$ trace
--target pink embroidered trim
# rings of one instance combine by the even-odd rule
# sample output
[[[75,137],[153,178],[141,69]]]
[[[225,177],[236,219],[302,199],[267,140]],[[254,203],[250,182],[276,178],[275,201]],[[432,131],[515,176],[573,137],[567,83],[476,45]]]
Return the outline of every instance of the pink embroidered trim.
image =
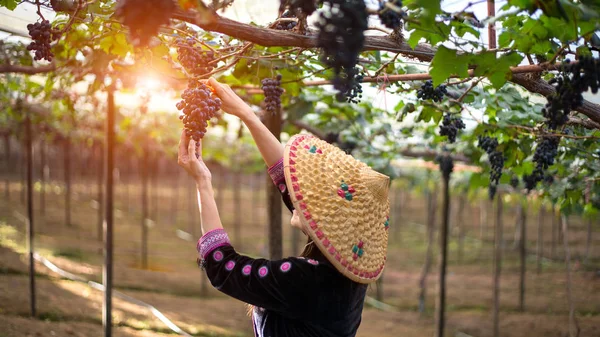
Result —
[[[203,235],[198,241],[197,246],[197,251],[201,254],[202,259],[206,259],[206,256],[214,250],[222,246],[230,245],[230,241],[227,234],[224,229],[216,229],[208,232]]]
[[[268,168],[268,173],[270,176],[275,185],[279,185],[281,182],[285,183],[284,167],[283,158],[282,158],[276,163]]]

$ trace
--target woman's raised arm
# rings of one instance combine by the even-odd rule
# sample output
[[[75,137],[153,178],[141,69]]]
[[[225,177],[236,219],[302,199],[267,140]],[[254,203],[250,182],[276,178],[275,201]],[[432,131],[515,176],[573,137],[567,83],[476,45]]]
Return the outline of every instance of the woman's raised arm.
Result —
[[[214,197],[214,193],[211,180],[211,174],[201,157],[202,145],[202,139],[196,144],[194,140],[190,140],[183,130],[180,140],[178,155],[178,164],[186,170],[195,181],[197,185],[199,210],[201,215],[201,227],[203,234],[215,230],[223,228]]]
[[[228,85],[220,83],[213,78],[210,78],[208,83],[215,89],[215,94],[221,99],[222,103],[221,109],[230,114],[237,116],[246,124],[263,158],[268,167],[272,167],[278,163],[283,156],[284,148],[280,141],[272,134],[251,109]]]

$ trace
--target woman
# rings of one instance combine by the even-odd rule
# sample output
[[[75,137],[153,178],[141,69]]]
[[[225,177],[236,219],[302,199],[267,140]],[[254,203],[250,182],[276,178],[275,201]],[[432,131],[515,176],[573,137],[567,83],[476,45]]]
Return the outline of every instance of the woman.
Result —
[[[195,179],[199,194],[203,235],[198,242],[199,260],[213,286],[221,292],[254,306],[252,317],[255,336],[283,337],[316,336],[322,337],[355,336],[360,323],[367,284],[377,280],[383,270],[386,252],[389,204],[388,197],[389,178],[376,172],[332,145],[307,135],[293,136],[285,147],[272,135],[251,110],[227,85],[222,85],[212,78],[208,81],[222,101],[222,110],[240,118],[249,129],[268,167],[269,173],[281,192],[284,202],[293,213],[291,225],[305,233],[310,240],[300,257],[292,257],[280,260],[253,259],[239,254],[234,250],[222,225],[214,199],[210,172],[200,157],[201,141],[197,144],[182,134],[179,150],[179,163]]]

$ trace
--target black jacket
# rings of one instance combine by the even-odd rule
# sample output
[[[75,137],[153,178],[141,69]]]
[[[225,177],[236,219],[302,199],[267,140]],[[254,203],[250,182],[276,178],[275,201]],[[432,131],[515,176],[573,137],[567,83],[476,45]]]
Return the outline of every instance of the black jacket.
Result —
[[[355,336],[360,323],[367,286],[353,281],[340,274],[320,253],[313,258],[293,257],[280,260],[253,259],[237,253],[231,245],[224,230],[216,230],[205,234],[200,240],[198,247],[203,259],[203,266],[212,285],[221,292],[254,306],[253,321],[255,337],[350,337]],[[291,211],[292,205],[283,178],[283,166],[281,161],[269,169],[269,173],[280,190],[285,203]]]

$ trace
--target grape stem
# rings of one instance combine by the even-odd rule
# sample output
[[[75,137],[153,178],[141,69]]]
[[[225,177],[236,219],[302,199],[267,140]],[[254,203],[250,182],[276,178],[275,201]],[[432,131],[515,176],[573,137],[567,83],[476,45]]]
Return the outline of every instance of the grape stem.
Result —
[[[37,13],[39,17],[43,20],[45,20],[45,19],[42,13],[41,12],[41,7],[40,9],[41,3],[40,5],[40,0],[36,0],[35,3],[37,7]]]
[[[375,73],[376,78],[378,76],[379,76],[382,71],[389,65],[395,62],[398,57],[399,57],[400,53],[396,53],[396,55],[389,61],[383,64]]]
[[[462,103],[464,99],[470,91],[480,83],[483,79],[483,77],[479,77],[477,80],[472,82],[470,87],[460,96],[456,102],[460,104],[461,103]]]

